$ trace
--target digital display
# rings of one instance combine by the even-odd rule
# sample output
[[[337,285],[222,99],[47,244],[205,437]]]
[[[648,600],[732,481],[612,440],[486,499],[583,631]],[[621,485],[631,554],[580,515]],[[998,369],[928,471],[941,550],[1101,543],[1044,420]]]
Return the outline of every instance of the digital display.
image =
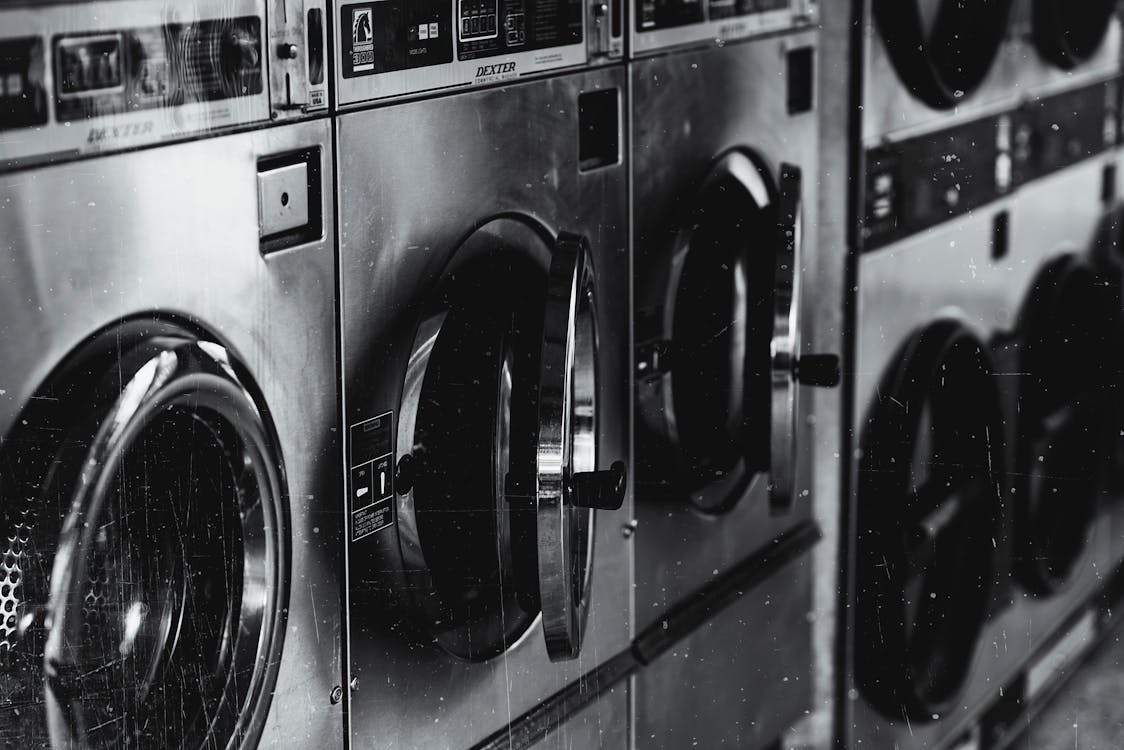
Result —
[[[57,41],[56,54],[60,96],[79,96],[85,94],[121,88],[123,84],[122,59],[122,40],[118,34],[91,37],[65,38]]]

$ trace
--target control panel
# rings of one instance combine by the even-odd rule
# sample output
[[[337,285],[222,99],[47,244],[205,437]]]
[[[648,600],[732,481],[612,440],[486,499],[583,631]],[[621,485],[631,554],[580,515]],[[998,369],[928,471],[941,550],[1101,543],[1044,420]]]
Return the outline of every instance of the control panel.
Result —
[[[375,2],[336,0],[332,13],[338,29],[336,36],[336,93],[341,107],[449,88],[501,82],[619,57],[623,54],[623,0],[379,0]]]
[[[766,33],[806,27],[815,24],[818,9],[817,0],[633,0],[632,49],[635,54],[642,54],[693,44],[710,44],[741,39]]]
[[[145,0],[8,7],[0,10],[0,170],[151,144],[214,130],[309,114],[328,107],[325,54],[327,45],[322,0],[273,0],[268,11],[264,0],[204,0],[190,4]]]
[[[872,250],[966,213],[1012,192],[1024,183],[1052,173],[1111,148],[1119,141],[1119,79],[1114,79],[1052,96],[1040,98],[1014,109],[954,126],[940,131],[872,148],[866,152],[862,231],[864,250]],[[1072,112],[1083,112],[1082,117],[1074,118]]]

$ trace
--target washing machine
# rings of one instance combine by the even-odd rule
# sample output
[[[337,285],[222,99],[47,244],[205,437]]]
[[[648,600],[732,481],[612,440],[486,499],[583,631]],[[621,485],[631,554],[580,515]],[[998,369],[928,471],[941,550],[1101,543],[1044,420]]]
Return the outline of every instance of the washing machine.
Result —
[[[539,705],[558,706],[548,730],[587,705],[618,701],[592,673],[630,648],[631,541],[629,349],[629,268],[623,116],[627,92],[624,71],[618,66],[341,115],[338,121],[340,254],[350,707],[350,744],[357,747],[516,746],[545,737]],[[627,720],[616,744],[627,743]]]
[[[271,95],[266,37],[307,39],[306,17],[279,19],[276,4],[114,2],[29,8],[10,3],[0,12],[0,205],[4,271],[0,273],[0,586],[0,745],[26,747],[104,746],[187,747],[342,742],[341,522],[338,507],[334,262],[331,129],[313,110],[281,105],[304,98],[295,71],[308,69],[308,56],[287,57],[274,71],[289,70],[290,88],[279,100]],[[306,122],[246,131],[275,112],[278,122],[304,116]]]
[[[837,730],[844,744],[911,747],[994,746],[1010,741],[1012,729],[1093,641],[1100,623],[1090,603],[1101,585],[1107,530],[1097,484],[1105,458],[1105,416],[1111,368],[1101,355],[1113,318],[1113,294],[1088,254],[1114,176],[1109,155],[1117,139],[1119,31],[1111,5],[1065,12],[1055,3],[875,3],[866,4],[859,124],[860,165],[850,377],[849,555],[847,649]]]
[[[821,535],[811,505],[811,402],[801,384],[831,386],[838,380],[838,358],[818,352],[801,321],[817,302],[801,285],[816,281],[818,264],[803,227],[816,227],[817,116],[814,77],[819,36],[800,21],[782,35],[640,59],[630,62],[635,379],[635,603],[638,659],[646,665],[636,673],[636,742],[638,747],[762,747],[778,741],[810,708],[812,685],[812,549]]]
[[[21,747],[128,746],[138,747],[285,746],[342,741],[340,529],[337,434],[331,129],[322,119],[102,156],[66,160],[58,128],[67,122],[83,133],[128,126],[109,113],[111,99],[140,85],[136,42],[159,35],[199,45],[220,44],[219,27],[247,42],[264,21],[261,7],[160,25],[147,4],[109,3],[67,8],[51,36],[27,35],[28,10],[0,13],[9,75],[0,143],[6,157],[39,164],[0,173],[0,221],[4,270],[0,274],[0,391],[0,745]],[[238,66],[248,102],[220,98],[218,88],[192,108],[203,122],[257,106],[264,70]],[[181,106],[169,101],[149,109],[150,137],[177,137],[180,131],[157,131]],[[45,124],[27,129],[14,113],[34,109]],[[116,92],[80,94],[79,87],[115,83]],[[64,119],[71,106],[90,107],[81,118]]]
[[[624,52],[624,0],[429,0],[412,3],[395,0],[371,2],[333,0],[330,11],[334,26],[333,43],[335,98],[341,109],[507,82],[619,61]]]

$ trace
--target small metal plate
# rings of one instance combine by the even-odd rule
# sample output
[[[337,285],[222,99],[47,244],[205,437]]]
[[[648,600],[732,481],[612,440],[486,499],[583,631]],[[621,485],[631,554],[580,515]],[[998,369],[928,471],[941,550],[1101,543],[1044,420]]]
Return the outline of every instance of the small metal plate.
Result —
[[[258,173],[259,236],[265,238],[299,229],[309,224],[309,193],[308,164],[301,162]]]

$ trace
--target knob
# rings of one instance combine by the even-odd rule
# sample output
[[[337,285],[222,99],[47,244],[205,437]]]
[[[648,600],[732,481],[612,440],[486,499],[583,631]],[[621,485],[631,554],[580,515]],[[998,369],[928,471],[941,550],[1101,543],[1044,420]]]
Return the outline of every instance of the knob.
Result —
[[[624,462],[619,460],[614,462],[608,470],[575,473],[572,478],[573,498],[572,504],[577,507],[604,510],[617,510],[623,505],[627,483],[627,469]]]
[[[299,49],[296,44],[288,43],[283,43],[278,46],[278,56],[282,59],[296,59],[299,54]]]
[[[841,368],[839,355],[829,354],[810,354],[800,357],[793,365],[793,376],[799,383],[810,386],[823,387],[834,387],[840,384],[841,376]]]

